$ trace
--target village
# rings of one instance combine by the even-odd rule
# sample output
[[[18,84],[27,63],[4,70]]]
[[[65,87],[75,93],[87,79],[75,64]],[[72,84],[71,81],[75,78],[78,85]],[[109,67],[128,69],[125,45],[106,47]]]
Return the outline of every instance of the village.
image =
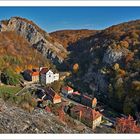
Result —
[[[97,98],[86,93],[81,92],[77,90],[74,90],[77,88],[71,86],[64,83],[58,88],[60,89],[56,91],[53,87],[56,81],[57,82],[63,81],[66,77],[66,75],[69,76],[69,73],[65,74],[60,72],[53,72],[55,71],[46,67],[41,67],[37,68],[27,69],[23,71],[22,70],[19,74],[24,78],[20,81],[20,90],[19,90],[13,94],[19,97],[23,95],[28,94],[34,99],[37,104],[38,109],[39,108],[44,109],[48,112],[52,112],[57,115],[60,111],[60,117],[63,121],[64,116],[66,115],[90,128],[94,131],[97,127],[100,128],[113,131],[116,121],[117,116],[118,118],[118,113],[116,113],[116,116],[113,116],[112,112],[113,111],[108,108],[105,107],[101,102],[97,101]],[[2,82],[1,85],[3,85]]]
[[[86,92],[81,92],[79,86],[79,90],[75,87],[64,81],[68,77],[70,73],[59,72],[54,69],[52,69],[45,67],[40,67],[38,68],[26,69],[20,72],[19,75],[22,75],[23,78],[20,80],[18,85],[6,85],[1,80],[0,85],[0,92],[2,96],[0,98],[4,99],[4,101],[8,100],[12,100],[18,106],[24,110],[30,113],[34,111],[45,111],[46,113],[53,114],[62,123],[68,126],[78,129],[78,131],[83,131],[87,128],[91,130],[94,133],[115,133],[117,121],[120,118],[128,118],[123,114],[119,113],[97,99],[99,97],[95,97],[94,94],[89,94]],[[131,116],[127,119],[132,121]],[[13,90],[14,87],[17,90]],[[122,122],[123,124],[123,119]]]
[[[54,83],[55,81],[59,81],[61,77],[59,73],[54,73],[52,70],[45,67],[39,67],[41,68],[29,70],[30,69],[28,69],[22,72],[22,75],[24,79],[21,84],[23,88],[15,94],[18,96],[23,95],[25,90],[30,88],[34,90],[35,91],[32,95],[34,99],[35,99],[37,103],[37,107],[44,109],[49,112],[50,112],[50,105],[57,105],[61,106],[61,113],[69,115],[72,118],[84,124],[88,127],[94,130],[97,127],[105,126],[108,127],[113,127],[114,122],[104,116],[105,115],[101,112],[105,110],[103,109],[99,109],[98,102],[96,98],[95,97],[91,97],[89,96],[74,90],[75,89],[67,85],[62,86],[60,90],[60,92],[56,92],[50,85]]]

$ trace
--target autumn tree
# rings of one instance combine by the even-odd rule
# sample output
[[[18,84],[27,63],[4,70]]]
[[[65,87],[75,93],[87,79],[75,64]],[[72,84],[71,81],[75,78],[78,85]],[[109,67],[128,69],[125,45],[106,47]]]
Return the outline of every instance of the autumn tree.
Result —
[[[118,63],[115,63],[113,67],[115,69],[113,70],[118,70],[120,67]]]
[[[129,47],[129,43],[126,41],[120,41],[120,46],[123,47],[128,48]]]
[[[123,118],[118,118],[116,122],[116,132],[119,133],[140,133],[140,126],[139,128],[136,124],[136,121],[134,120],[132,116],[129,115],[127,118],[121,117]]]
[[[129,53],[126,55],[125,61],[127,64],[128,62],[133,60],[134,53]]]
[[[126,73],[125,70],[121,69],[118,70],[120,76],[123,77],[127,74]]]
[[[73,72],[76,73],[78,72],[79,68],[79,64],[77,63],[76,62],[73,66]]]
[[[20,73],[22,70],[23,69],[19,66],[18,65],[15,69],[16,74],[17,73]]]
[[[32,69],[33,67],[30,63],[27,67],[27,69],[33,70]]]
[[[137,31],[132,31],[130,35],[132,38],[137,39],[139,38],[139,35],[135,32]]]

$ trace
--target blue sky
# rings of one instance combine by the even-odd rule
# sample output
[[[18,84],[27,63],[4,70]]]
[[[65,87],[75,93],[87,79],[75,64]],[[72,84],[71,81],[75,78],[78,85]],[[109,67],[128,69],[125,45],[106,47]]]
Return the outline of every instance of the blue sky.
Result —
[[[5,19],[7,19],[13,16],[18,16],[22,17],[27,18],[34,21],[35,23],[48,32],[51,32],[56,30],[71,29],[103,29],[112,25],[127,21],[138,19],[140,19],[140,7],[0,7],[0,20]]]

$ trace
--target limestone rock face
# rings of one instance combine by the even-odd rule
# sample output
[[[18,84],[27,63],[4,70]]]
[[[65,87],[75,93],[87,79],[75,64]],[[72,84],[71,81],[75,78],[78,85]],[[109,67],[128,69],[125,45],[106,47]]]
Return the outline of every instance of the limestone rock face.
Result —
[[[124,49],[118,49],[118,50],[110,48],[109,46],[105,53],[103,57],[103,62],[104,62],[112,66],[112,64],[122,59],[122,57],[126,55],[127,53],[128,55],[128,50],[123,48]]]
[[[107,49],[105,53],[103,58],[103,62],[110,64],[110,65],[115,62],[121,59],[123,54],[122,51],[113,51],[115,50],[108,48],[110,49]]]
[[[13,31],[22,36],[26,39],[27,39],[31,46],[32,47],[36,49],[40,52],[46,57],[52,60],[52,61],[62,63],[64,58],[64,54],[68,53],[67,52],[65,48],[60,44],[54,40],[53,39],[50,35],[41,29],[35,24],[33,22],[26,19],[21,18],[17,17],[13,17],[8,20],[9,21],[3,22],[2,20],[1,24],[0,29],[1,32],[8,31]]]

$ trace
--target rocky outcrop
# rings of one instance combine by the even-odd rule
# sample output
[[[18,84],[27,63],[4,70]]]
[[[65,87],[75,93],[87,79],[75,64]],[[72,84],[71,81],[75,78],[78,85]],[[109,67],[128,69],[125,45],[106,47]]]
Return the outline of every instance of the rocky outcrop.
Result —
[[[122,59],[122,57],[126,55],[126,53],[127,55],[129,51],[128,50],[123,48],[121,49],[113,49],[110,47],[108,47],[108,48],[104,54],[103,61],[103,62],[108,64],[112,66],[112,64]]]
[[[13,17],[6,21],[1,21],[0,31],[2,32],[9,31],[13,31],[22,36],[32,45],[30,46],[36,49],[40,52],[46,57],[50,59],[54,62],[57,62],[62,63],[64,58],[67,53],[67,52],[63,47],[62,45],[57,42],[51,37],[50,37],[48,33],[47,33],[41,29],[35,24],[33,22],[26,19],[21,18],[17,17]]]
[[[28,112],[18,107],[12,105],[7,102],[4,102],[0,97],[0,133],[14,133],[12,134],[19,133],[59,133],[93,133],[93,131],[89,128],[80,123],[79,125],[77,124],[77,128],[75,127],[70,126],[63,122],[59,120],[59,117],[58,117],[53,114],[42,109],[37,108],[31,113]],[[79,126],[82,126],[83,129],[81,131],[78,127]]]

